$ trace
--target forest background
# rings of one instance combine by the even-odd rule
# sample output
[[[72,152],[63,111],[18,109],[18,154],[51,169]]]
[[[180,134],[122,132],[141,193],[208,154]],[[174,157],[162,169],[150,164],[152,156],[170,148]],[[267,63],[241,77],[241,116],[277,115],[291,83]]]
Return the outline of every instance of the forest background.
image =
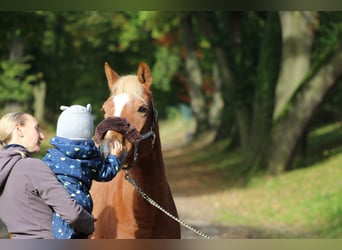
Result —
[[[245,11],[237,12],[211,11],[207,12],[125,11],[75,11],[71,12],[37,11],[1,12],[0,23],[0,114],[19,109],[33,113],[46,127],[54,128],[59,112],[59,105],[86,104],[90,102],[93,106],[95,121],[99,122],[103,118],[102,103],[109,96],[103,66],[106,61],[120,74],[135,73],[139,62],[144,61],[151,67],[153,78],[153,92],[160,120],[171,120],[179,114],[187,121],[193,121],[193,130],[187,136],[188,141],[197,141],[207,134],[211,135],[211,143],[223,158],[233,152],[238,152],[238,159],[233,167],[226,161],[222,160],[218,167],[221,171],[229,171],[230,180],[236,185],[247,185],[252,178],[259,176],[271,178],[301,169],[307,168],[332,157],[342,157],[342,111],[341,107],[342,89],[341,79],[342,71],[342,13],[325,11]],[[338,191],[336,199],[342,201],[342,193]],[[342,207],[337,207],[336,215],[341,213]]]

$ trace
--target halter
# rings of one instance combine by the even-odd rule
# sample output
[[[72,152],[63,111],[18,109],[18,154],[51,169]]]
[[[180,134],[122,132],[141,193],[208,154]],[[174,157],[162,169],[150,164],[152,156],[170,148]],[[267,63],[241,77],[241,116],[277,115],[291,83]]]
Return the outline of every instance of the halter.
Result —
[[[152,149],[154,146],[156,136],[154,131],[157,121],[158,112],[157,111],[154,107],[153,101],[152,99],[152,104],[153,110],[151,118],[151,127],[149,131],[143,134],[142,135],[141,139],[137,142],[133,144],[134,148],[133,155],[133,160],[129,163],[127,167],[122,167],[123,170],[128,170],[133,168],[135,163],[136,162],[138,157],[138,153],[139,143],[144,140],[150,137],[154,137],[152,139]]]

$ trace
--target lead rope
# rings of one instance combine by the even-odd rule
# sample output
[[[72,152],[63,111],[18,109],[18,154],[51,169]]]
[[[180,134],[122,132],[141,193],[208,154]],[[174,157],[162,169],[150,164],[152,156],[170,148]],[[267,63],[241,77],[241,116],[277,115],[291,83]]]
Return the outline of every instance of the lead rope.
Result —
[[[147,195],[136,183],[132,178],[130,174],[129,174],[127,170],[125,170],[125,179],[131,183],[139,194],[147,201],[153,206],[157,208],[163,212],[168,216],[173,219],[179,223],[183,226],[204,238],[209,239],[213,239],[213,238],[203,233],[189,225],[184,222],[167,211],[163,208],[156,202]]]

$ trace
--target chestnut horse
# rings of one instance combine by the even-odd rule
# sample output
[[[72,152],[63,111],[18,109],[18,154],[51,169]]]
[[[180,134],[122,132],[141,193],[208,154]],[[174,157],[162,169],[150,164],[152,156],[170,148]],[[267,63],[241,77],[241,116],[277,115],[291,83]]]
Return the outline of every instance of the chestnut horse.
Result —
[[[92,239],[111,239],[115,238],[124,239],[176,239],[181,237],[180,224],[145,200],[132,184],[124,178],[128,174],[139,188],[165,210],[174,216],[178,217],[177,211],[166,176],[160,141],[158,122],[151,89],[152,79],[150,67],[142,61],[139,65],[137,75],[130,75],[120,76],[105,62],[105,72],[111,94],[109,98],[103,103],[104,117],[120,117],[126,120],[142,135],[142,139],[135,145],[126,140],[122,134],[113,130],[107,132],[104,139],[109,140],[117,139],[121,141],[128,152],[124,167],[111,182],[94,182],[91,189],[94,205],[93,213],[96,220],[95,229]]]

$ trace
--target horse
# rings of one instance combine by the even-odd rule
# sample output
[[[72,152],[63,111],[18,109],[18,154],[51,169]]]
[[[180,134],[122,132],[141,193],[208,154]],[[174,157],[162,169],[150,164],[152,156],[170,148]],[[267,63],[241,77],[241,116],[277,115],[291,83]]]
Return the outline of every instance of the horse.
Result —
[[[177,209],[167,180],[165,167],[162,153],[157,115],[151,88],[152,82],[151,70],[145,62],[140,62],[138,68],[137,75],[125,75],[121,76],[112,69],[106,61],[104,68],[110,94],[108,98],[103,104],[104,118],[116,117],[125,120],[141,134],[141,140],[134,144],[127,140],[123,134],[114,130],[109,130],[99,144],[103,145],[105,141],[117,139],[122,142],[127,154],[124,165],[115,178],[108,182],[92,182],[91,192],[94,205],[93,213],[95,220],[95,231],[91,238],[96,239],[177,239],[181,238],[180,224],[171,217],[178,217]],[[142,193],[155,201],[162,209],[152,205],[148,202]],[[167,212],[173,216],[167,216],[163,209]]]

